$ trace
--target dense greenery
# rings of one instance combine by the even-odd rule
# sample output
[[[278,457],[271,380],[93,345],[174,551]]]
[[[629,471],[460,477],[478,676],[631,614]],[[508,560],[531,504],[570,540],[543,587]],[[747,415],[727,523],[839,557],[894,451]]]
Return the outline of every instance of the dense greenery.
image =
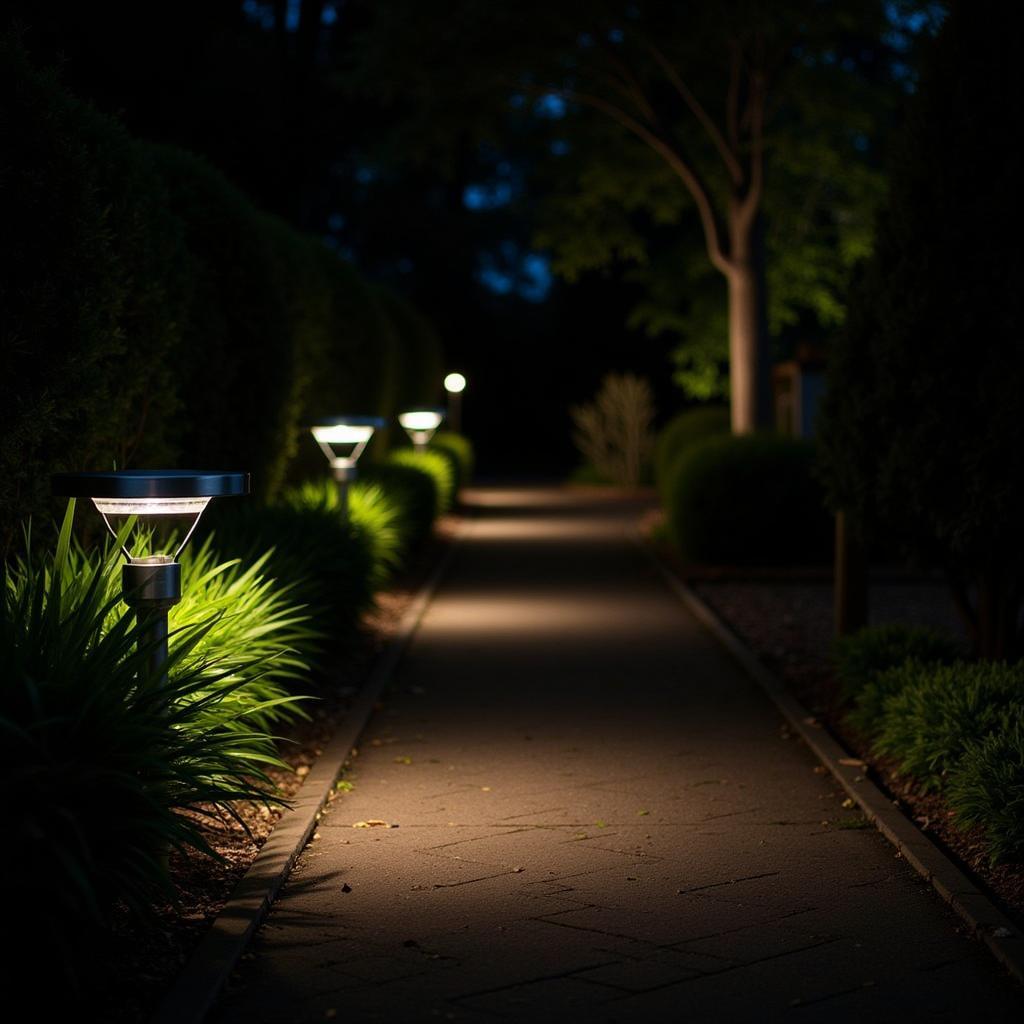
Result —
[[[820,488],[812,474],[813,446],[805,442],[769,436],[712,437],[691,446],[676,463],[664,487],[668,534],[686,563],[721,565],[807,564],[827,561],[831,554],[832,524],[824,509]]]
[[[390,464],[410,469],[430,478],[433,482],[435,503],[432,518],[442,515],[452,507],[456,497],[456,468],[450,454],[428,448],[420,450],[408,447],[394,449],[388,460]]]
[[[1019,815],[1024,795],[1024,665],[957,660],[957,645],[949,638],[925,629],[892,626],[864,630],[839,644],[837,666],[849,708],[845,720],[870,743],[876,753],[888,758],[924,792],[941,790],[959,825],[982,828],[993,861],[1024,858],[1024,826]]]
[[[958,3],[935,43],[909,117],[892,175],[888,202],[878,220],[877,245],[853,293],[848,324],[831,359],[828,390],[818,419],[829,499],[867,539],[895,537],[920,561],[945,571],[981,656],[997,659],[1019,655],[1024,550],[1018,540],[1024,518],[1024,418],[1020,414],[1020,396],[1024,391],[1020,247],[994,243],[1006,211],[1015,208],[1022,171],[1019,151],[1005,149],[1005,97],[1020,91],[1020,59],[1014,34],[992,32],[994,3]],[[979,179],[979,154],[1000,154]]]
[[[471,443],[463,436],[452,431],[442,431],[435,434],[430,443],[430,447],[440,451],[449,453],[453,456],[455,465],[457,486],[462,487],[468,485],[472,479],[474,467],[474,455]]]
[[[728,434],[730,430],[729,410],[723,406],[702,406],[681,412],[668,421],[658,434],[654,454],[654,481],[659,490],[663,494],[675,464],[683,453],[695,443],[711,436]]]
[[[225,177],[203,160],[181,150],[137,142],[112,120],[68,95],[53,75],[34,71],[17,42],[0,40],[0,115],[6,135],[20,142],[5,148],[0,183],[0,208],[5,226],[0,294],[0,471],[6,482],[0,501],[0,552],[19,543],[19,522],[31,513],[43,524],[50,520],[49,474],[56,470],[179,464],[248,469],[260,500],[271,501],[288,482],[321,470],[314,447],[300,445],[304,428],[312,416],[348,412],[390,416],[403,406],[434,398],[440,383],[442,363],[437,336],[409,304],[381,286],[367,287],[350,267],[320,242],[257,210]],[[387,447],[386,431],[377,445],[378,454]]]

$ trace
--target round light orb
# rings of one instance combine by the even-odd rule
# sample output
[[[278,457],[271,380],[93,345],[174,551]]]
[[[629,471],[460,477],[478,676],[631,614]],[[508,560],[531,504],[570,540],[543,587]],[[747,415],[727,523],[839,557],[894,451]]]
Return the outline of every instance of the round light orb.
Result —
[[[445,390],[450,393],[460,393],[465,389],[467,381],[464,375],[457,372],[447,374],[443,382]]]

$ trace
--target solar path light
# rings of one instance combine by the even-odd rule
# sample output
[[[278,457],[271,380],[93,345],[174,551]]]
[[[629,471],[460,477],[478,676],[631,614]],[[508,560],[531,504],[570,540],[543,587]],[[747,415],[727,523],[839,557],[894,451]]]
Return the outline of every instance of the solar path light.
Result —
[[[465,389],[467,382],[466,377],[462,374],[455,371],[446,375],[443,382],[444,388],[448,395],[448,406],[447,419],[450,429],[457,433],[461,431],[461,409],[462,393]]]
[[[155,679],[166,684],[168,649],[168,610],[181,600],[181,569],[178,557],[190,538],[202,514],[212,497],[246,495],[250,489],[249,473],[242,472],[168,470],[129,470],[125,471],[68,473],[54,476],[52,481],[53,493],[58,496],[90,498],[111,534],[119,542],[126,561],[122,568],[122,598],[134,611],[142,631],[139,648],[148,652],[149,669]],[[134,554],[125,544],[131,541],[131,534],[123,543],[110,519],[133,516],[155,532],[181,516],[193,519],[184,536],[172,554],[162,553]]]
[[[328,460],[339,489],[342,515],[346,522],[349,516],[349,501],[348,490],[350,482],[355,479],[358,460],[365,450],[375,431],[387,425],[384,419],[375,417],[341,416],[323,419],[310,428],[314,438]]]
[[[440,425],[444,418],[444,410],[439,408],[423,408],[410,410],[398,415],[399,423],[407,432],[416,450],[424,450]]]

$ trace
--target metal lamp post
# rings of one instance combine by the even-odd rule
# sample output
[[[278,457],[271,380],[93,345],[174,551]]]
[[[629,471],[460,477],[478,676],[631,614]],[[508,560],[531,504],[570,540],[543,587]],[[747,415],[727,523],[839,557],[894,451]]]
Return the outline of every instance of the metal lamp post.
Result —
[[[413,443],[414,449],[423,451],[444,419],[445,411],[439,408],[421,408],[404,411],[398,418],[400,424],[406,431]]]
[[[453,372],[446,375],[443,382],[445,390],[448,395],[448,406],[447,419],[450,429],[456,433],[461,432],[461,407],[462,393],[465,389],[467,382],[466,377],[458,372]]]
[[[387,425],[384,419],[376,417],[340,416],[323,419],[310,428],[314,438],[328,460],[339,489],[341,512],[346,523],[349,517],[349,485],[356,476],[358,460],[365,450],[375,431]]]
[[[153,678],[166,684],[168,649],[168,610],[181,600],[181,569],[178,557],[190,538],[209,501],[215,497],[245,495],[250,491],[250,474],[243,472],[156,470],[130,470],[126,471],[69,473],[53,476],[53,493],[58,496],[90,498],[114,539],[120,539],[109,518],[134,516],[153,525],[168,516],[194,516],[193,521],[173,554],[156,553],[136,556],[122,544],[125,563],[122,567],[122,599],[134,610],[138,622],[143,628],[139,647],[148,650],[149,668]]]

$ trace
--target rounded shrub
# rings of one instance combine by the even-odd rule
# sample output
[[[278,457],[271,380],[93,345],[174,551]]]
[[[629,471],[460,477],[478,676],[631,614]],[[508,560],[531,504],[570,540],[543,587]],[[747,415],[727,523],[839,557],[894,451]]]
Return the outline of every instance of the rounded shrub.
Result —
[[[655,485],[663,492],[674,465],[682,454],[694,444],[713,436],[728,435],[731,431],[730,414],[728,408],[719,406],[705,406],[687,410],[674,416],[660,431],[656,441],[653,461]]]
[[[430,449],[418,450],[406,447],[397,449],[390,454],[388,461],[394,465],[400,465],[414,470],[431,478],[435,485],[436,504],[432,518],[437,519],[452,507],[455,497],[455,471],[452,460],[439,452]]]
[[[664,490],[669,537],[687,563],[743,565],[780,565],[828,562],[832,548],[832,521],[824,509],[821,489],[813,475],[814,449],[808,442],[770,436],[711,437],[691,446],[676,463]]]
[[[451,453],[455,461],[457,472],[457,488],[468,485],[472,477],[474,466],[474,453],[472,443],[463,435],[450,431],[444,431],[435,434],[431,442],[431,448]]]
[[[910,663],[882,675],[901,677],[892,694],[885,699],[875,745],[877,751],[896,760],[901,772],[913,776],[925,790],[942,788],[948,771],[954,767],[970,746],[1003,727],[1012,705],[1019,706],[1024,688],[1024,664],[958,662],[947,666],[923,666]]]
[[[421,546],[431,534],[438,506],[437,483],[431,475],[415,467],[389,461],[360,464],[360,482],[379,485],[383,491],[394,499],[399,510],[404,551],[411,551]]]

